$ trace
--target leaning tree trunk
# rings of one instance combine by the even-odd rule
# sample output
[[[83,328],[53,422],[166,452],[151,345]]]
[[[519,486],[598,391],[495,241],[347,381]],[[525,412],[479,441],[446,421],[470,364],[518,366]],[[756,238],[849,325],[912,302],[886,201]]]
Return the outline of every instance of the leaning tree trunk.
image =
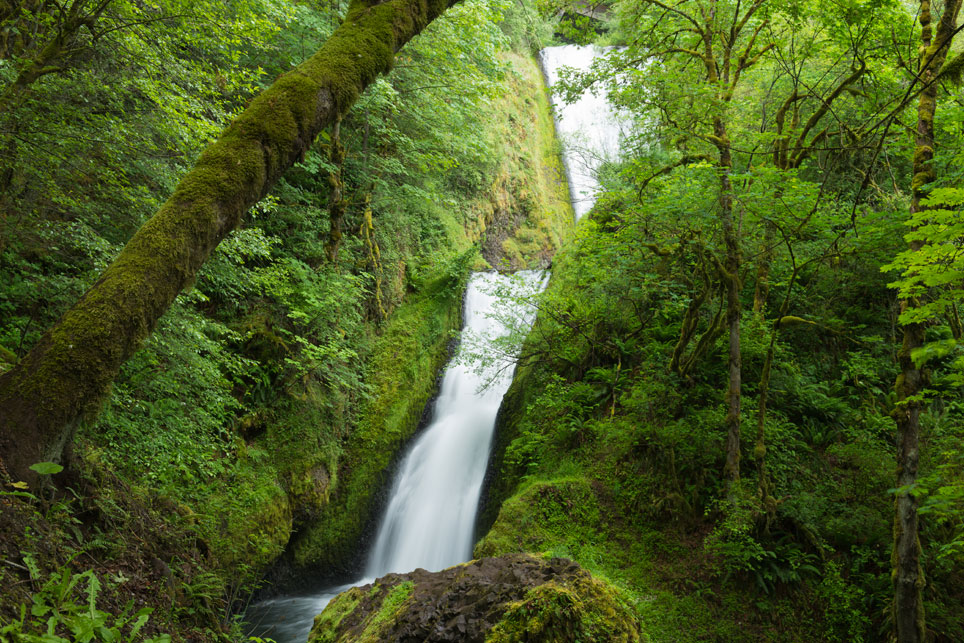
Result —
[[[80,421],[95,414],[123,363],[132,355],[181,290],[189,284],[216,245],[237,226],[247,210],[265,195],[286,169],[302,158],[317,134],[347,112],[358,96],[377,76],[390,70],[397,50],[458,0],[352,0],[345,21],[310,59],[277,79],[273,85],[254,100],[202,154],[192,171],[181,180],[172,196],[136,234],[98,280],[17,365],[0,378],[0,456],[13,476],[35,485],[38,480],[28,467],[36,462],[60,460]]]
[[[919,454],[919,419],[922,408],[920,397],[923,386],[923,374],[912,358],[913,352],[925,343],[924,323],[903,324],[903,343],[898,355],[901,372],[896,380],[897,406],[893,414],[898,432],[897,455],[897,490],[895,504],[894,547],[892,556],[894,589],[893,620],[896,638],[899,643],[919,643],[925,639],[925,620],[922,592],[924,577],[920,559],[921,549],[918,533],[918,500],[909,489],[917,481]],[[948,0],[934,38],[930,2],[923,0],[921,6],[922,43],[918,78],[923,87],[918,102],[918,116],[913,163],[912,199],[910,207],[911,216],[926,210],[921,201],[926,197],[926,186],[938,178],[932,163],[934,155],[934,120],[938,88],[937,75],[944,62],[954,34],[957,15],[961,7],[961,0]],[[902,314],[920,305],[916,298],[910,297],[899,301]],[[917,252],[924,246],[921,241],[911,241],[910,250]]]

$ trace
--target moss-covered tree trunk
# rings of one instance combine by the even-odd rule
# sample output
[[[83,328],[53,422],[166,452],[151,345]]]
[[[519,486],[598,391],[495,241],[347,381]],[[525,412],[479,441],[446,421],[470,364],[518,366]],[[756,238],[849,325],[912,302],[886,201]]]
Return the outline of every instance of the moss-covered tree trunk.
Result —
[[[925,582],[920,559],[921,553],[918,531],[918,500],[909,489],[917,481],[919,454],[919,419],[922,408],[920,396],[923,386],[923,376],[912,357],[914,351],[923,346],[925,339],[924,323],[903,324],[903,340],[899,355],[900,372],[895,385],[898,403],[893,415],[897,426],[897,492],[895,502],[894,547],[892,556],[894,589],[893,620],[896,638],[899,643],[917,643],[925,640],[925,620],[922,591]],[[913,162],[912,198],[910,212],[912,216],[925,210],[922,200],[926,197],[926,186],[938,178],[932,163],[934,156],[934,118],[936,111],[938,87],[936,79],[949,50],[962,0],[948,0],[934,36],[930,1],[923,0],[921,4],[920,21],[922,29],[918,76],[922,89],[918,102],[918,115]],[[915,297],[900,300],[901,314],[920,305]],[[924,246],[921,241],[911,241],[910,249],[916,252]]]
[[[726,460],[724,471],[729,485],[740,480],[741,439],[741,402],[742,372],[740,323],[742,315],[740,267],[742,262],[741,246],[738,227],[734,221],[732,185],[730,179],[732,161],[725,123],[718,118],[714,128],[719,143],[720,157],[720,212],[725,248],[725,261],[723,273],[726,291],[726,319],[729,339],[728,360],[727,411],[725,420],[726,434]]]
[[[726,326],[729,336],[725,429],[727,433],[725,473],[729,492],[733,492],[740,478],[742,377],[740,324],[742,313],[741,291],[742,283],[740,272],[743,262],[740,220],[734,214],[734,197],[731,176],[733,168],[732,145],[728,137],[727,110],[744,72],[754,66],[773,44],[758,45],[758,39],[768,25],[767,18],[753,18],[767,4],[767,0],[751,0],[734,6],[714,0],[697,3],[681,1],[668,3],[661,0],[645,0],[645,4],[676,31],[666,39],[657,39],[656,49],[661,51],[669,40],[675,44],[663,54],[698,60],[705,71],[705,86],[713,90],[716,104],[711,112],[712,134],[705,136],[717,150],[715,162],[720,175],[719,216],[725,249],[722,261],[715,255],[711,255],[726,294]],[[717,330],[714,324],[703,338],[712,338]]]
[[[203,154],[158,212],[140,229],[93,286],[12,370],[0,377],[0,457],[14,477],[37,484],[29,466],[39,461],[58,461],[71,442],[78,423],[98,410],[122,364],[131,356],[181,290],[191,283],[200,267],[220,241],[238,225],[244,213],[267,193],[284,171],[302,157],[317,134],[347,112],[360,93],[380,74],[390,70],[397,50],[458,0],[353,0],[345,20],[318,52],[298,67],[278,78],[270,88],[257,97]]]
[[[723,88],[718,95],[720,114],[714,116],[712,141],[717,149],[720,180],[718,203],[725,250],[724,264],[719,271],[726,293],[726,319],[729,339],[725,426],[726,432],[726,456],[724,472],[730,491],[740,478],[741,445],[740,440],[741,423],[742,377],[740,323],[742,314],[740,269],[742,260],[739,227],[734,221],[733,202],[733,189],[730,176],[733,166],[731,145],[728,136],[726,112],[741,71],[741,61],[734,74],[731,59],[734,45],[739,34],[738,25],[746,24],[735,16],[729,39],[719,32],[716,26],[717,2],[712,2],[704,13],[703,60],[709,85]],[[722,44],[722,66],[718,63],[714,48],[718,36]]]

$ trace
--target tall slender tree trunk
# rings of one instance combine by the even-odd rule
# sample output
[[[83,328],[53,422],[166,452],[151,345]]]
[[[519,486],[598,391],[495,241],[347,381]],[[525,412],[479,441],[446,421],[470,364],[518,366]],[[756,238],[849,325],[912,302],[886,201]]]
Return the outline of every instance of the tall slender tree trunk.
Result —
[[[38,479],[28,467],[40,461],[59,461],[80,421],[96,413],[123,363],[133,354],[180,291],[189,284],[217,244],[236,227],[247,210],[265,195],[287,169],[304,155],[318,133],[346,113],[361,92],[381,74],[390,70],[397,50],[458,0],[352,0],[345,19],[320,50],[257,97],[203,153],[192,170],[181,180],[172,196],[134,236],[100,278],[18,364],[0,378],[0,457],[12,476],[36,486]]]
[[[741,19],[738,8],[729,33],[718,32],[716,26],[718,3],[714,0],[701,10],[703,20],[702,57],[708,83],[717,88],[720,113],[713,117],[713,142],[718,152],[717,168],[720,174],[719,213],[724,238],[725,256],[721,272],[726,292],[726,319],[729,339],[725,426],[726,436],[726,456],[724,471],[729,496],[733,499],[733,493],[740,478],[741,442],[741,347],[740,324],[742,309],[740,298],[741,284],[740,268],[742,260],[738,225],[734,222],[733,203],[733,189],[730,175],[732,170],[732,151],[727,129],[726,110],[740,75],[748,61],[742,57],[734,67],[731,57],[733,49],[743,25],[763,2],[757,0]],[[720,38],[722,64],[718,64],[714,49],[716,37]],[[748,45],[747,54],[752,47]]]
[[[725,420],[726,434],[726,460],[724,472],[729,485],[739,481],[741,452],[740,440],[741,420],[741,347],[740,324],[742,312],[740,297],[741,285],[740,268],[742,259],[738,227],[734,221],[732,187],[730,176],[732,158],[725,123],[722,119],[715,119],[714,133],[718,141],[717,146],[719,150],[720,186],[719,206],[725,246],[724,276],[725,280],[727,303],[726,317],[729,336],[728,367],[727,412]]]
[[[919,397],[924,384],[922,373],[912,359],[913,352],[924,345],[925,329],[922,323],[902,324],[903,340],[898,356],[901,371],[895,385],[898,403],[893,415],[897,426],[897,492],[895,502],[894,547],[892,556],[894,592],[893,619],[896,638],[899,643],[918,643],[924,640],[926,631],[922,591],[925,582],[921,562],[921,549],[918,532],[918,500],[909,489],[917,480],[918,472],[921,401]],[[936,78],[948,52],[962,0],[948,0],[934,38],[930,1],[922,0],[919,20],[922,27],[919,66],[919,81],[923,87],[918,102],[918,115],[913,162],[912,198],[910,212],[912,216],[925,210],[922,201],[926,195],[926,186],[937,178],[932,162],[934,155],[934,118],[936,111],[938,86]],[[900,312],[904,313],[918,306],[919,302],[915,297],[900,300]],[[921,241],[911,241],[910,250],[917,251],[924,247]]]

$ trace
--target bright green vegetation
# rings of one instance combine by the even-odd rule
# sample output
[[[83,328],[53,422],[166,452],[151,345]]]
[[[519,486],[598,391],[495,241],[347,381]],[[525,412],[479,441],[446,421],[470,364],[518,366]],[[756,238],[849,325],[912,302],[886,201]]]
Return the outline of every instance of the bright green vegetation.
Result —
[[[507,79],[506,92],[493,106],[493,123],[500,161],[488,202],[480,203],[477,218],[482,225],[485,238],[483,253],[498,269],[541,268],[547,266],[555,251],[572,232],[574,218],[546,91],[541,90],[543,82],[540,70],[531,57],[515,54],[508,58],[517,74]]]
[[[113,388],[70,401],[55,384],[32,385],[37,410],[87,418],[42,452],[68,447],[64,473],[41,462],[32,488],[0,469],[0,640],[224,640],[240,636],[234,619],[262,575],[341,570],[353,564],[389,467],[416,429],[460,318],[461,292],[471,269],[553,266],[553,276],[503,409],[478,555],[533,552],[571,558],[602,580],[597,588],[546,584],[515,600],[491,640],[636,640],[811,641],[960,641],[964,630],[964,476],[962,187],[960,2],[705,0],[612,0],[606,26],[567,16],[566,37],[620,44],[588,76],[569,74],[563,93],[605,85],[636,126],[622,161],[603,167],[603,192],[593,214],[574,226],[547,101],[531,53],[546,42],[560,3],[465,0],[393,56],[392,2],[347,4],[266,0],[85,0],[0,2],[0,375],[24,363],[34,347],[67,346],[83,358],[47,363],[47,374],[80,373]],[[318,620],[321,638],[364,601],[381,601],[363,636],[375,640],[411,600],[411,586],[371,595],[347,592]],[[104,345],[75,344],[77,326],[109,334],[121,305],[168,300],[178,293],[166,314],[137,316],[104,362]],[[44,332],[94,284],[139,228],[129,257],[112,269],[119,291],[45,339]],[[319,112],[355,102],[331,127],[309,142]],[[149,264],[164,267],[149,285],[126,277]],[[0,437],[0,451],[32,440],[28,429]],[[163,204],[178,216],[140,228]],[[364,48],[358,60],[346,58],[338,43]],[[311,57],[325,43],[343,54]]]
[[[315,635],[313,640],[317,643],[332,643],[335,639],[335,629],[342,620],[356,608],[363,598],[363,591],[356,587],[340,594],[329,602],[324,611],[315,617],[314,624],[312,630]]]
[[[504,243],[483,251],[493,264],[543,266],[572,228],[545,95],[529,49],[541,24],[502,3],[469,2],[452,11],[399,53],[395,72],[376,81],[341,122],[337,136],[327,131],[214,252],[190,289],[179,296],[141,349],[125,363],[97,420],[81,426],[73,450],[71,494],[52,505],[4,487],[17,511],[4,518],[4,558],[15,562],[24,550],[36,559],[37,574],[25,581],[14,564],[0,567],[0,623],[13,622],[50,573],[79,572],[94,559],[102,588],[90,602],[121,615],[128,596],[154,609],[149,626],[204,639],[222,637],[256,581],[287,550],[294,565],[345,565],[352,556],[388,464],[415,430],[461,318],[461,294],[470,269],[487,264],[479,254],[486,228],[499,228]],[[45,75],[0,111],[4,127],[17,128],[16,155],[4,154],[0,172],[11,188],[3,190],[0,242],[0,372],[14,364],[99,273],[141,222],[156,209],[198,152],[259,88],[323,43],[342,18],[344,5],[192,3],[193,12],[109,33],[117,51],[91,44],[88,57],[72,58],[73,73]],[[102,17],[104,30],[120,27],[136,7],[117,2]],[[40,5],[24,14],[0,12],[4,24],[46,24]],[[289,137],[288,124],[264,121],[265,136]],[[20,57],[1,60],[4,73],[15,71]],[[503,125],[509,113],[518,124],[508,136]],[[217,40],[204,24],[224,23]],[[210,97],[193,86],[217,87]],[[40,623],[27,617],[23,632]]]
[[[752,470],[743,478],[740,505],[732,510],[721,502],[723,455],[718,382],[726,357],[717,345],[687,381],[667,370],[687,301],[659,296],[666,286],[660,278],[659,257],[638,250],[638,228],[630,223],[616,233],[593,220],[585,222],[579,242],[556,259],[550,290],[541,305],[552,313],[541,317],[526,350],[534,357],[514,380],[501,429],[505,443],[500,487],[506,496],[493,526],[474,549],[477,557],[524,551],[569,557],[630,593],[643,629],[654,641],[719,639],[731,641],[874,640],[889,598],[889,542],[891,535],[891,459],[888,420],[877,397],[887,393],[868,382],[892,369],[888,353],[872,343],[852,343],[835,357],[807,326],[786,334],[780,345],[781,365],[775,376],[766,433],[768,463],[781,504],[764,532]],[[934,626],[953,632],[961,620],[953,561],[944,558],[932,573]],[[856,283],[857,276],[845,267],[810,281],[808,309],[825,309],[827,299],[840,296],[840,283]],[[743,356],[758,377],[768,330],[761,328]],[[754,419],[752,400],[748,402],[747,425]],[[867,313],[840,309],[839,315]],[[621,305],[632,296],[637,306]]]
[[[398,584],[386,592],[379,609],[367,625],[361,636],[361,641],[374,641],[385,640],[385,636],[379,636],[386,624],[390,623],[401,610],[405,602],[411,595],[415,584],[409,581]]]
[[[384,630],[404,607],[414,588],[414,582],[406,581],[389,587],[375,584],[369,592],[368,601],[378,606],[364,621],[364,627],[357,636],[352,639],[361,643],[374,643],[388,639]],[[316,643],[332,643],[337,640],[336,629],[343,619],[354,611],[362,601],[364,592],[358,588],[353,588],[333,599],[324,612],[316,617],[313,629],[313,636],[309,639]]]
[[[895,586],[922,586],[922,611],[910,610],[910,630],[925,624],[928,640],[957,641],[964,631],[962,417],[960,342],[959,171],[958,105],[941,92],[929,145],[880,130],[892,118],[913,123],[935,104],[928,96],[883,108],[880,96],[902,96],[896,61],[881,24],[915,38],[914,16],[895,2],[827,10],[823,3],[730,3],[717,21],[704,22],[697,12],[710,3],[663,3],[631,0],[617,4],[609,41],[625,45],[586,77],[570,76],[570,90],[594,80],[614,88],[616,99],[640,127],[624,161],[604,168],[602,197],[553,264],[553,276],[501,415],[496,471],[477,556],[524,551],[569,557],[629,593],[644,632],[655,641],[885,641],[907,614],[893,611]],[[925,582],[914,581],[913,544],[896,555],[894,541],[909,527],[906,519],[895,529],[895,497],[911,497],[919,510],[920,567]],[[906,476],[919,446],[919,476],[896,489],[895,443],[919,439],[901,452],[901,474]],[[930,154],[935,156],[929,193],[917,177]],[[908,344],[906,329],[917,322],[922,341]],[[659,61],[641,69],[637,62],[651,56]],[[713,36],[707,50],[699,40],[705,31]],[[915,407],[922,411],[916,428],[910,425]]]
[[[395,455],[417,428],[426,404],[435,390],[436,375],[448,356],[447,348],[451,333],[461,325],[461,286],[467,273],[463,268],[450,278],[442,277],[429,287],[431,292],[398,310],[376,345],[372,361],[370,384],[372,388],[371,401],[362,413],[342,458],[343,483],[338,486],[332,502],[326,503],[307,529],[299,534],[293,550],[296,563],[318,565],[329,569],[344,565],[357,550],[357,545],[371,516],[376,493],[388,483],[387,475]]]
[[[617,643],[628,643],[640,640],[636,623],[616,592],[605,584],[590,577],[571,583],[549,582],[529,590],[522,600],[510,604],[501,621],[495,625],[486,637],[488,643],[513,643],[527,641],[590,641],[605,640]]]

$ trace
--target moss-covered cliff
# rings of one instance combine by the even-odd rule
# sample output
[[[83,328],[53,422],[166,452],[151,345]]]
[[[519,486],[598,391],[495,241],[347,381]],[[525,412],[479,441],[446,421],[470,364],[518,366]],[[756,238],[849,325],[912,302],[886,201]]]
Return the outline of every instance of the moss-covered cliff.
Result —
[[[394,316],[385,335],[378,340],[371,369],[372,398],[361,412],[358,426],[346,442],[346,453],[339,466],[339,484],[330,502],[292,544],[293,560],[298,567],[310,566],[334,572],[351,565],[364,550],[365,527],[369,527],[397,453],[418,427],[427,403],[435,390],[437,375],[447,355],[446,345],[460,324],[461,286],[466,275],[464,266],[457,272],[457,281],[441,279]],[[466,230],[469,237],[483,241],[483,256],[491,266],[514,268],[545,266],[563,241],[571,235],[574,222],[563,171],[557,153],[552,120],[538,67],[533,59],[514,54],[506,59],[511,65],[504,97],[492,102],[489,118],[502,154],[492,184],[470,208],[473,218]]]

